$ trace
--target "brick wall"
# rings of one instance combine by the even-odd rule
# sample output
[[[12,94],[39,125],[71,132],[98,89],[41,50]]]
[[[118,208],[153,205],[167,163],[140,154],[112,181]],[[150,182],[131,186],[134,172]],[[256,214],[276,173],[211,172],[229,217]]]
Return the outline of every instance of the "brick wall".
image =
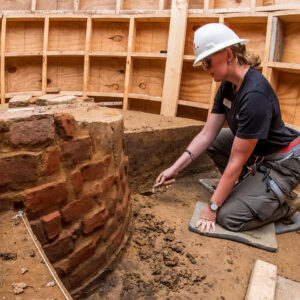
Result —
[[[49,109],[47,113],[21,112],[0,113],[0,201],[2,209],[7,209],[13,204],[18,207],[23,205],[35,233],[51,263],[66,286],[71,291],[76,290],[100,273],[115,254],[122,242],[127,230],[130,213],[130,193],[127,182],[128,170],[128,158],[123,151],[123,117],[115,110],[97,107],[85,108]]]

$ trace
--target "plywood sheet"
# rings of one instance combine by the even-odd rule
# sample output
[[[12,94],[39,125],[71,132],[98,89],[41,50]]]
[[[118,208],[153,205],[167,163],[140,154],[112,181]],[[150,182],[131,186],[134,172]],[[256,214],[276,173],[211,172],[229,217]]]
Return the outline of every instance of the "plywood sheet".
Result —
[[[123,5],[123,9],[128,10],[148,10],[146,9],[153,10],[158,10],[159,8],[159,0],[142,0],[138,1],[134,0],[124,0]]]
[[[129,24],[128,22],[93,22],[92,36],[91,49],[93,51],[102,51],[106,52],[110,51],[117,52],[123,52],[127,51],[128,40]]]
[[[165,22],[138,22],[136,32],[135,47],[134,51],[139,52],[150,52],[154,53],[154,52],[158,53],[162,50],[167,50],[168,42],[169,23]]]
[[[36,10],[73,10],[74,8],[74,0],[36,0]]]
[[[48,66],[47,79],[48,87],[59,87],[63,91],[82,91],[83,85],[83,57],[48,57]]]
[[[7,0],[0,0],[0,11],[3,10],[30,10],[31,8],[31,0],[13,0],[15,1]]]
[[[48,50],[51,51],[83,51],[85,48],[86,21],[50,21],[49,35]]]
[[[79,3],[79,10],[114,10],[116,7],[116,0],[100,0],[102,1],[96,0],[80,0]]]
[[[134,62],[132,80],[132,84],[130,92],[140,94],[145,94],[153,96],[162,96],[162,91],[164,78],[165,66],[165,62],[160,60],[151,60],[136,59]]]
[[[9,52],[19,52],[19,53],[35,51],[42,51],[43,47],[43,43],[44,21],[8,21],[6,27],[7,25],[6,40],[6,51]]]
[[[109,92],[120,93],[124,91],[125,72],[126,58],[91,58],[90,65],[90,74],[88,87],[88,91],[95,92]]]
[[[6,58],[5,71],[5,93],[13,92],[36,91],[40,91],[42,86],[42,57],[22,57],[20,58]]]

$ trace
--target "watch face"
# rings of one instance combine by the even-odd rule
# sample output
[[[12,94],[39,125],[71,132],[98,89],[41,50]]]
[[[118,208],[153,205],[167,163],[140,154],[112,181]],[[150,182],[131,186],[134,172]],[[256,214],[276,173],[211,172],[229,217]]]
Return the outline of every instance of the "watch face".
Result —
[[[218,205],[215,203],[211,203],[210,208],[215,211],[218,209]]]

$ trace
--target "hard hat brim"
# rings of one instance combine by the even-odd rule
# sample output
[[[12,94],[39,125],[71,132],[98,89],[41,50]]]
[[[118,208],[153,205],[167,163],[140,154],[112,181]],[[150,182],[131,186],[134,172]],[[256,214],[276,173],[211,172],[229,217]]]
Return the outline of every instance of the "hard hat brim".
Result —
[[[230,40],[222,43],[211,49],[207,50],[203,52],[199,55],[196,58],[193,64],[194,68],[196,66],[198,66],[202,63],[200,61],[206,57],[225,48],[239,43],[243,44],[247,44],[249,41],[249,39],[233,39],[235,40]]]

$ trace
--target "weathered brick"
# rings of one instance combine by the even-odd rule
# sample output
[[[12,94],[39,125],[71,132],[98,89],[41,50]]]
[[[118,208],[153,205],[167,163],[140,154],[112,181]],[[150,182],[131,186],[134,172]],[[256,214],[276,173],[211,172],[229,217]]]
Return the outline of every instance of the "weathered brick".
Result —
[[[108,211],[105,209],[101,209],[100,211],[96,213],[91,217],[84,220],[83,221],[83,232],[84,234],[88,234],[94,231],[105,224],[106,221],[108,216]]]
[[[118,228],[120,225],[119,220],[117,215],[115,215],[109,219],[108,220],[105,225],[103,229],[103,232],[102,239],[105,240],[114,234],[114,233]]]
[[[16,153],[11,154],[0,159],[0,186],[5,186],[13,189],[17,189],[19,184],[34,181],[38,179],[38,163],[40,155],[36,153],[26,152],[16,154]]]
[[[93,180],[100,179],[104,176],[107,170],[107,168],[111,160],[111,156],[110,155],[106,155],[103,160],[100,161],[95,163],[88,164],[82,167],[81,170],[83,181],[89,181]]]
[[[118,228],[113,234],[110,238],[110,244],[107,249],[108,253],[115,253],[123,241],[125,235],[125,231],[123,227],[124,226],[119,226]]]
[[[43,159],[43,163],[41,173],[42,175],[46,175],[47,176],[55,174],[59,169],[60,165],[60,152],[58,147],[56,145],[55,147],[51,147],[47,149],[46,153],[44,155]]]
[[[111,175],[104,179],[100,188],[99,191],[102,194],[104,194],[110,190],[117,181],[117,177],[113,175]]]
[[[71,269],[70,267],[69,260],[70,259],[66,258],[59,261],[54,264],[53,265],[54,268],[58,276],[61,278],[65,277],[69,272],[70,274]]]
[[[74,140],[68,141],[63,143],[61,147],[62,153],[62,158],[66,164],[67,165],[69,166],[83,161],[91,158],[91,141],[89,137],[84,137]]]
[[[92,208],[93,204],[92,196],[90,195],[84,195],[79,199],[71,202],[61,209],[61,212],[65,220],[68,222],[79,218],[89,211]]]
[[[61,214],[57,211],[54,212],[49,214],[41,218],[41,220],[43,224],[44,231],[46,234],[48,239],[52,239],[59,235],[62,229],[61,224]]]
[[[74,245],[73,236],[70,231],[66,230],[62,231],[58,238],[53,242],[44,246],[44,250],[47,256],[51,263],[53,263],[61,259],[67,255],[72,252]]]
[[[80,246],[76,251],[75,249],[71,255],[70,253],[69,260],[70,268],[73,269],[86,260],[94,254],[96,247],[96,243],[93,241],[92,241],[87,244],[88,245]]]
[[[27,190],[26,195],[25,205],[31,213],[34,213],[53,206],[64,203],[67,199],[67,193],[66,186],[65,182],[56,182],[52,183],[46,184]]]
[[[34,145],[47,143],[47,144],[51,143],[54,139],[55,132],[54,129],[54,121],[52,116],[48,115],[42,115],[40,116],[34,116],[25,120],[20,121],[12,123],[9,130],[9,136],[10,142],[14,145]]]
[[[81,174],[81,172],[79,170],[75,170],[71,172],[71,177],[73,188],[73,190],[75,193],[76,194],[80,193],[83,189],[83,180]]]
[[[58,131],[58,133],[64,137],[72,137],[75,135],[76,129],[76,123],[74,118],[71,114],[65,113],[58,113],[54,115],[56,127]]]
[[[42,246],[47,243],[47,241],[43,228],[41,221],[39,219],[37,220],[30,221],[31,228],[33,232],[36,236],[38,240],[41,244]]]

